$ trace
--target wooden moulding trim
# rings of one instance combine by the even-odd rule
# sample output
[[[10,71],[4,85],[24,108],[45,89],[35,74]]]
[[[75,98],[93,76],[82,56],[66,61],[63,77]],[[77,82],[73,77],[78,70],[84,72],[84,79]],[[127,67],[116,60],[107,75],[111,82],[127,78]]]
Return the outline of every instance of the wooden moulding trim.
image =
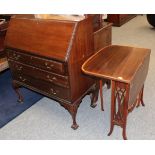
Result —
[[[78,22],[76,22],[73,30],[71,38],[69,44],[67,51],[66,57],[65,58],[65,62],[67,62],[68,58],[69,60],[70,53],[72,49],[73,45],[73,42],[75,38],[75,36],[77,29]]]

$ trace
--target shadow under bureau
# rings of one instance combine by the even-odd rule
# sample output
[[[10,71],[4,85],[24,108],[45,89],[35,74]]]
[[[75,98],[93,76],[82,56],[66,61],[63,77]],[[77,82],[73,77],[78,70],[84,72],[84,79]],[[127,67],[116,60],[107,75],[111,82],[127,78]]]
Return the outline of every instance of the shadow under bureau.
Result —
[[[20,15],[16,16],[13,16],[10,21],[9,26],[6,37],[6,47],[9,64],[12,74],[13,82],[13,86],[19,98],[19,101],[22,102],[23,98],[19,91],[20,86],[23,86],[33,90],[51,98],[57,101],[64,107],[68,110],[72,117],[73,121],[72,128],[74,129],[78,128],[76,121],[77,110],[83,97],[87,94],[91,94],[91,104],[94,104],[97,100],[98,93],[98,89],[95,84],[95,80],[92,79],[82,73],[81,67],[85,60],[89,58],[94,52],[94,39],[93,20],[93,16],[69,16],[51,15],[50,18],[46,19],[37,18],[33,15]]]

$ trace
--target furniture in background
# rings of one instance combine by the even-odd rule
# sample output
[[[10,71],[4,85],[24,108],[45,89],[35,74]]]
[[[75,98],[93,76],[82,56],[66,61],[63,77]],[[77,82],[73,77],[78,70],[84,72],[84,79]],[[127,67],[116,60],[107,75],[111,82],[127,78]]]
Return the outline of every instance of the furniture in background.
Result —
[[[8,27],[8,23],[5,19],[1,19],[0,17],[0,72],[8,68],[9,67],[8,64],[5,51],[4,48],[4,43],[6,32]]]
[[[0,58],[0,72],[1,72],[8,68],[9,67],[8,63],[7,58]]]
[[[127,22],[136,16],[135,14],[108,14],[107,17],[107,21],[113,23],[114,26],[120,26]]]
[[[83,16],[55,15],[49,15],[42,17],[42,15],[18,15],[11,18],[8,29],[6,39],[6,45],[10,69],[11,69],[13,80],[13,86],[15,90],[19,97],[19,101],[22,102],[23,98],[19,91],[19,87],[23,86],[33,90],[51,98],[57,101],[64,107],[68,110],[72,117],[73,121],[72,128],[74,129],[78,128],[76,121],[76,116],[78,108],[81,102],[83,97],[87,94],[91,94],[92,108],[97,100],[98,94],[98,88],[95,84],[95,80],[94,80],[87,76],[82,73],[81,67],[85,60],[94,54],[94,34],[96,30],[98,34],[102,28],[102,24],[98,23],[93,24],[96,19],[101,17],[97,15]],[[95,25],[99,24],[99,26]]]
[[[127,117],[128,113],[132,111],[133,110],[135,106],[139,106],[141,104],[140,103],[144,106],[143,100],[143,96],[144,84],[148,71],[150,55],[150,49],[139,48],[124,46],[113,45],[102,49],[102,50],[96,53],[92,56],[83,64],[82,69],[84,73],[97,78],[99,79],[102,84],[102,79],[107,79],[111,80],[112,89],[111,90],[111,124],[110,131],[108,135],[111,135],[112,132],[115,124],[123,128],[123,139],[127,139],[126,133]],[[101,105],[103,111],[103,98],[101,95]],[[100,92],[102,92],[102,87],[100,87]]]
[[[147,14],[146,17],[147,15],[147,19],[148,23],[154,27],[155,27],[155,14]]]
[[[4,20],[6,19],[1,19],[0,17],[0,57],[4,57],[5,56],[4,47],[4,42],[6,33],[8,26],[8,22]]]

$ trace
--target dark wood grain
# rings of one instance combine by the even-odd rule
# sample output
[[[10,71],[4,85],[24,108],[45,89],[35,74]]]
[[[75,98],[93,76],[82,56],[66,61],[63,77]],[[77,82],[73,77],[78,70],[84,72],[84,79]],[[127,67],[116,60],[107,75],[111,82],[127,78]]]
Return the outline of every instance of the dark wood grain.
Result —
[[[92,102],[91,105],[97,101],[97,95],[98,87],[94,87],[96,81],[82,73],[81,67],[85,60],[94,54],[94,18],[96,18],[96,15],[86,16],[81,17],[75,16],[66,16],[56,15],[38,16],[36,19],[34,15],[18,15],[11,18],[10,25],[7,34],[5,43],[10,67],[12,74],[14,87],[20,100],[22,95],[19,92],[19,86],[23,86],[33,90],[49,97],[57,101],[64,107],[68,110],[72,117],[73,121],[72,128],[76,129],[78,126],[76,122],[76,114],[83,97],[87,94],[91,94],[92,98],[91,97]]]
[[[111,94],[111,117],[110,130],[108,135],[110,136],[112,134],[114,127],[114,125],[118,125],[123,128],[122,134],[124,139],[126,140],[127,138],[126,131],[127,119],[128,113],[132,111],[136,105],[138,107],[141,103],[143,107],[144,105],[143,98],[144,82],[145,82],[149,67],[149,63],[151,50],[149,49],[133,47],[126,46],[112,45],[102,49],[89,58],[83,65],[82,68],[83,72],[89,75],[96,77],[100,79],[107,79],[111,80],[112,85]],[[103,100],[102,96],[101,96],[101,105],[103,108]],[[101,86],[100,89],[101,95],[102,95],[102,88]]]
[[[126,46],[113,45],[102,49],[90,58],[83,64],[82,69],[84,72],[90,75],[94,75],[103,78],[105,78],[118,81],[127,83],[131,83],[133,78],[137,71],[137,68],[139,68],[141,64],[150,53],[150,49],[132,47]]]
[[[103,22],[100,29],[94,32],[94,49],[96,52],[102,48],[107,46],[111,45],[112,41],[112,25],[111,23]]]
[[[17,49],[21,49],[29,52],[48,57],[51,57],[59,60],[64,61],[65,61],[65,59],[70,42],[74,27],[76,22],[72,21],[65,22],[60,20],[55,20],[35,19],[31,20],[28,18],[17,18],[13,17],[10,22],[11,27],[9,27],[6,39],[7,45],[9,47],[16,47]]]

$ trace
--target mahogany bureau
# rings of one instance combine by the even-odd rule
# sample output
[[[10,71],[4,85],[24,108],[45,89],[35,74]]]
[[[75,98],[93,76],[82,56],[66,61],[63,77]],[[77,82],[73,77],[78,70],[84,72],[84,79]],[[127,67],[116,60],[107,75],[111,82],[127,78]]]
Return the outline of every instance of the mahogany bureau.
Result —
[[[143,99],[143,95],[144,83],[148,72],[150,55],[150,49],[131,47],[125,46],[113,45],[104,48],[100,50],[86,61],[83,65],[82,68],[83,72],[89,75],[97,77],[99,79],[107,79],[111,80],[112,87],[111,92],[111,125],[109,135],[112,133],[115,124],[116,125],[121,126],[123,129],[123,138],[127,140],[126,131],[127,117],[128,113],[132,111],[133,110],[135,106],[140,106],[140,102],[144,107]],[[101,86],[100,89],[102,89]],[[103,104],[102,101],[101,104]]]
[[[0,19],[0,58],[3,57],[7,56],[6,55],[4,51],[4,41],[6,33],[8,26],[8,22],[3,20],[4,19]]]
[[[57,101],[65,108],[66,108],[71,115],[73,120],[72,128],[74,129],[78,128],[76,121],[76,116],[78,108],[83,97],[87,94],[91,94],[91,100],[93,105],[97,99],[97,88],[95,85],[95,81],[82,73],[81,67],[85,60],[89,58],[94,52],[94,39],[93,16],[73,16],[49,15],[45,19],[41,18],[37,18],[33,15],[19,15],[17,16],[13,16],[10,21],[9,26],[6,37],[6,46],[9,64],[12,74],[13,82],[13,86],[15,90],[19,97],[19,101],[22,102],[23,98],[19,91],[19,87],[23,86],[33,90],[51,98]]]
[[[8,26],[8,22],[4,20],[6,19],[1,19],[1,16],[0,19],[0,72],[1,72],[8,68],[9,66],[8,67],[8,62],[6,57],[6,53],[4,49],[4,42],[6,33]]]

